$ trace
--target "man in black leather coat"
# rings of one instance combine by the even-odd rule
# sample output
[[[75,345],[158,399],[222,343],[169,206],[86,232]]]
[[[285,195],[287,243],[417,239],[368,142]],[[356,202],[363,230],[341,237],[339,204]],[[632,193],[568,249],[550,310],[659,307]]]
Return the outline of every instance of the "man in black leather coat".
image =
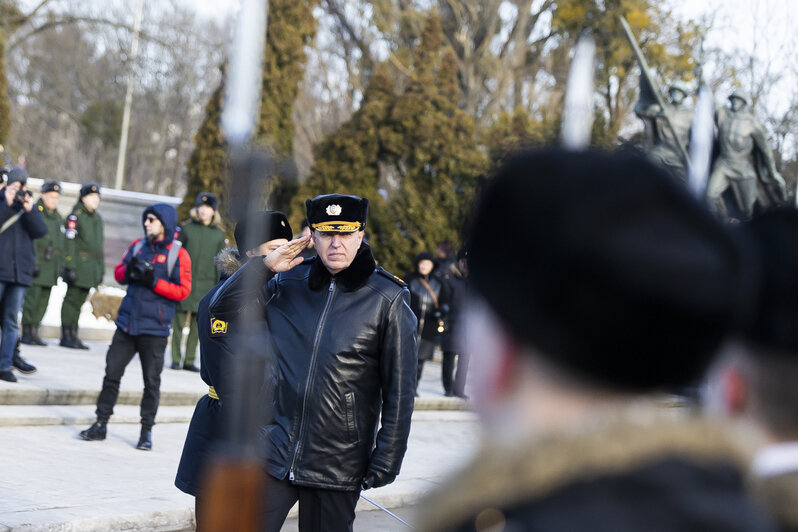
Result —
[[[295,239],[266,255],[262,261],[253,260],[229,278],[210,301],[211,318],[227,321],[239,320],[243,302],[259,297],[271,340],[266,347],[275,361],[277,374],[270,417],[262,433],[266,454],[267,487],[263,510],[265,530],[279,530],[294,502],[299,501],[299,530],[351,531],[360,490],[387,485],[398,475],[407,444],[414,401],[417,360],[415,338],[417,320],[409,306],[410,296],[404,282],[377,266],[369,247],[363,240],[368,208],[368,199],[331,193],[306,201],[307,218],[313,234]],[[297,255],[312,238],[318,257],[305,260]],[[259,294],[246,293],[254,279],[262,289]]]

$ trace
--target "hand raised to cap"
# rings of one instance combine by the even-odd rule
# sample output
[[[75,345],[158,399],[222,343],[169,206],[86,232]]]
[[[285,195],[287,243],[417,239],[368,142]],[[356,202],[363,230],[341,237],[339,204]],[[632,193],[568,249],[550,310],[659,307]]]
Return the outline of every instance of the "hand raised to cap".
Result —
[[[310,240],[310,236],[302,236],[286,243],[275,249],[262,258],[264,265],[274,273],[284,272],[289,270],[303,262],[304,258],[297,256],[302,250],[306,248]]]

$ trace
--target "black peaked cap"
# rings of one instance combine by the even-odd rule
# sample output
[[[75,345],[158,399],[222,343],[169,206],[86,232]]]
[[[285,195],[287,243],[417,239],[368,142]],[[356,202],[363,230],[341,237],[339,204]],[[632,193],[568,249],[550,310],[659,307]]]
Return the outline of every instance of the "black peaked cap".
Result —
[[[262,244],[275,239],[284,238],[290,241],[293,237],[292,229],[284,213],[277,211],[260,211],[249,215],[237,223],[234,232],[234,237],[240,254],[243,255],[246,251],[257,247]]]

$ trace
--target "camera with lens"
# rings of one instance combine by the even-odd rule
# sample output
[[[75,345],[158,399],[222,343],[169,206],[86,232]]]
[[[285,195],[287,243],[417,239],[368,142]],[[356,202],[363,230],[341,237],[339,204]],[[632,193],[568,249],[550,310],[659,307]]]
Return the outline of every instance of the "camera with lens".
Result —
[[[140,283],[147,285],[152,285],[154,281],[154,266],[150,262],[135,256],[130,259],[126,269],[126,275],[130,282]]]
[[[30,192],[26,190],[21,189],[19,190],[18,190],[15,196],[15,200],[13,201],[20,203],[24,203],[24,202],[31,194]]]

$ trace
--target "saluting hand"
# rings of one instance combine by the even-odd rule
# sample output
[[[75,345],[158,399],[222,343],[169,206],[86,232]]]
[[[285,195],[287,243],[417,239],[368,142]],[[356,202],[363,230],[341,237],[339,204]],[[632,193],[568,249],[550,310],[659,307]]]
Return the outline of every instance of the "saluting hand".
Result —
[[[262,258],[265,266],[275,273],[285,272],[289,270],[303,262],[304,258],[297,256],[302,250],[306,248],[310,240],[310,236],[303,236],[290,241],[280,246]]]

